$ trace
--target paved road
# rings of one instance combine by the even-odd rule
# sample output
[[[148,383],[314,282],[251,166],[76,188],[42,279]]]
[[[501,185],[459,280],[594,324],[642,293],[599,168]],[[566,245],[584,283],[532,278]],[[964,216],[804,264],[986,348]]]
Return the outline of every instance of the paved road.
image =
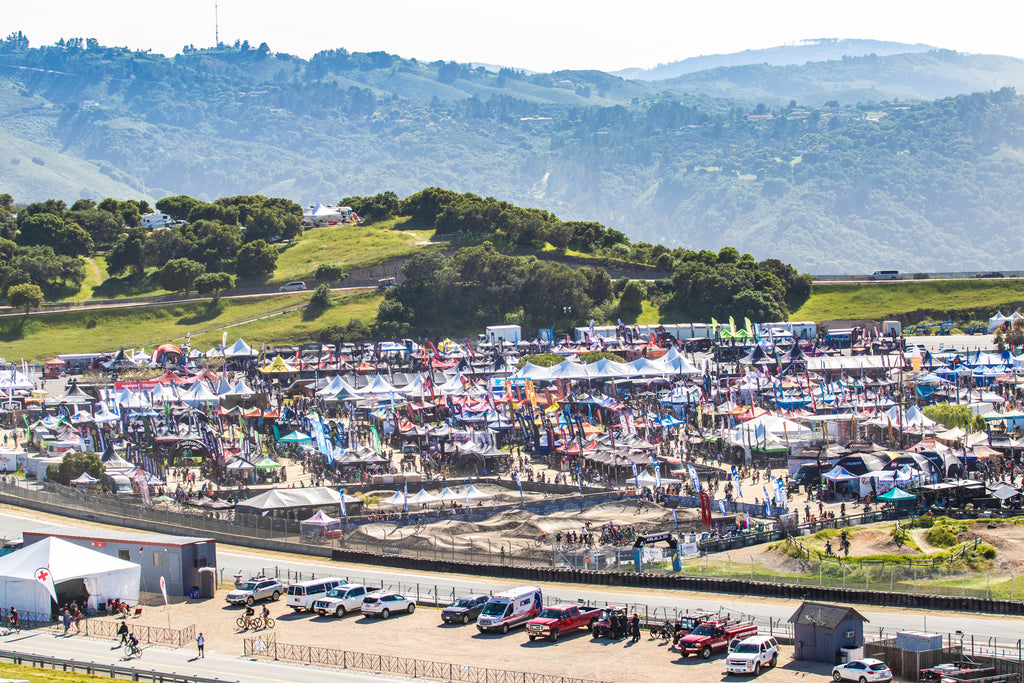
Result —
[[[148,671],[193,675],[242,683],[322,683],[325,677],[350,683],[369,683],[375,681],[389,681],[408,683],[409,679],[364,672],[346,671],[252,659],[217,653],[216,643],[206,643],[206,657],[198,660],[195,647],[177,649],[159,646],[143,646],[143,656],[129,660],[122,659],[123,652],[116,641],[82,637],[58,637],[52,630],[42,629],[0,637],[0,649],[25,654],[36,654],[98,664],[113,665]]]
[[[351,582],[384,587],[427,599],[480,592],[500,592],[517,584],[483,577],[454,577],[450,575],[379,569],[314,559],[303,561],[269,557],[254,550],[251,554],[220,549],[218,553],[218,563],[222,578],[228,581],[239,572],[246,577],[262,573],[288,581],[301,571],[306,579],[316,576],[338,576]],[[796,600],[768,599],[748,599],[741,596],[708,596],[682,591],[620,588],[596,589],[568,584],[542,584],[548,598],[571,602],[581,600],[594,604],[610,603],[636,605],[649,614],[674,614],[676,610],[720,609],[733,615],[742,614],[754,619],[761,626],[784,624],[800,603]],[[899,630],[925,630],[950,635],[959,630],[974,636],[979,644],[996,638],[1003,646],[1016,645],[1016,640],[1024,630],[1024,621],[1013,618],[1013,638],[1007,628],[1007,618],[987,615],[971,616],[947,612],[898,608],[879,609],[857,608],[869,621],[867,633],[890,635]],[[9,539],[19,538],[22,531],[42,525],[28,517],[11,514],[0,514],[0,534]]]

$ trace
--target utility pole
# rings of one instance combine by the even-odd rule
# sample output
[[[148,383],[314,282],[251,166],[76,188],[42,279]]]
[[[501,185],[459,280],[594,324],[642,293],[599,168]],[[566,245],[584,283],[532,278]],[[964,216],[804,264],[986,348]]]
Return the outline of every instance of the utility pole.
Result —
[[[214,0],[215,18],[215,48],[220,46],[219,39],[219,35],[218,12],[218,4],[217,0]]]

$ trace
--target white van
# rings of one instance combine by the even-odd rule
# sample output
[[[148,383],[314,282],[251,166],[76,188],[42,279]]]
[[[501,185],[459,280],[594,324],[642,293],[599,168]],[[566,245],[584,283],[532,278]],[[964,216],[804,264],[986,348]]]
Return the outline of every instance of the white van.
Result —
[[[331,577],[295,583],[290,585],[287,590],[286,605],[297,612],[303,610],[312,611],[315,601],[325,597],[328,591],[339,586],[347,583],[344,579]]]
[[[534,586],[521,586],[492,596],[485,605],[477,620],[477,629],[481,632],[488,632],[499,631],[506,634],[513,627],[526,622],[535,617],[543,609],[543,602],[541,588]]]
[[[868,276],[868,279],[873,281],[884,280],[901,280],[900,272],[897,270],[878,270]]]

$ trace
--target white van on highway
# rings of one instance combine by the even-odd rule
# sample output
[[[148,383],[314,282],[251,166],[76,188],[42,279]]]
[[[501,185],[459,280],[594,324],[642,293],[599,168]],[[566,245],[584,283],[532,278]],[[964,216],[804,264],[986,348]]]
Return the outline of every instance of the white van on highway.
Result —
[[[897,270],[877,270],[867,277],[870,281],[890,280],[901,280],[900,272]]]
[[[485,605],[477,620],[477,629],[481,632],[496,632],[507,633],[509,629],[532,619],[543,609],[543,602],[541,588],[534,586],[521,586],[492,596]]]

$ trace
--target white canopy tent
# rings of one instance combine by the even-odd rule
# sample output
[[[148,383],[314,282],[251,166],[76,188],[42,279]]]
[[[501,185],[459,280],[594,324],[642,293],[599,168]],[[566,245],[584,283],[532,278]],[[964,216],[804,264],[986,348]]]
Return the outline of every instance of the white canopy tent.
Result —
[[[92,609],[112,598],[118,598],[130,604],[138,603],[142,568],[137,564],[111,557],[57,538],[49,537],[0,558],[0,604],[17,608],[24,615],[34,613],[49,616],[52,598],[44,584],[36,580],[36,573],[41,567],[49,571],[58,595],[69,594],[79,595],[83,588],[87,595],[87,607]]]

